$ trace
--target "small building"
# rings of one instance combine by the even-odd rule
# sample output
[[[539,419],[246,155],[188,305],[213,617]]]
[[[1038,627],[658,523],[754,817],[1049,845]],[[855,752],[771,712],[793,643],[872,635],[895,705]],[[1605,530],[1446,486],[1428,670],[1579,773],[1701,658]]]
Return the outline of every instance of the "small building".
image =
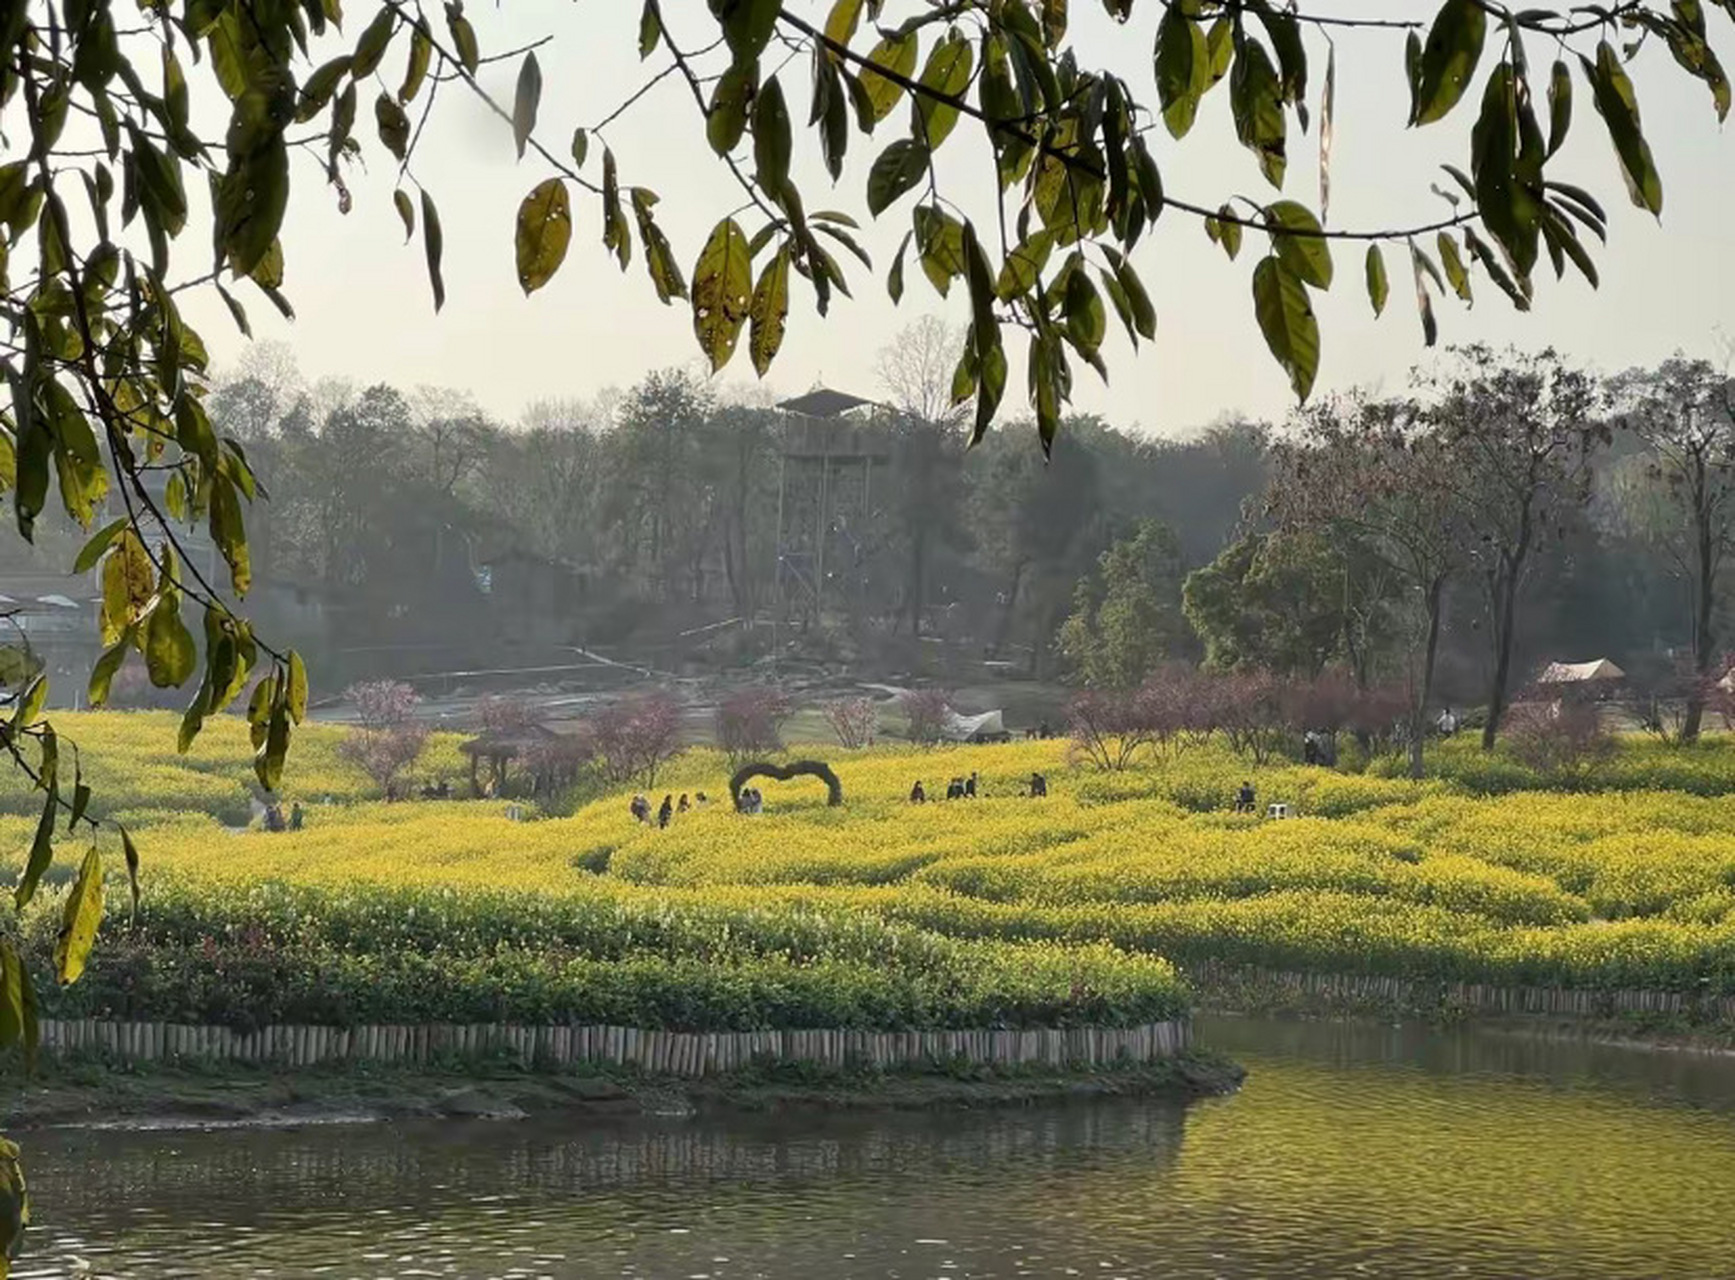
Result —
[[[1578,663],[1550,662],[1537,678],[1537,685],[1545,692],[1556,696],[1580,699],[1601,699],[1610,695],[1626,677],[1625,671],[1609,659],[1602,658]]]

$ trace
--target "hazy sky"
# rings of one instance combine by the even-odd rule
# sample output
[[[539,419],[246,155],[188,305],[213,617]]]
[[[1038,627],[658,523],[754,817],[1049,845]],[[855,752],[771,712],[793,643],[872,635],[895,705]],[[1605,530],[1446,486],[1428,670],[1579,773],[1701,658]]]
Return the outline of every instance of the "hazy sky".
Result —
[[[526,300],[515,283],[512,234],[517,203],[547,172],[534,155],[516,161],[509,128],[455,86],[444,87],[414,167],[439,204],[445,233],[446,308],[433,315],[419,242],[406,247],[389,199],[396,170],[372,136],[371,94],[364,94],[359,123],[375,167],[352,177],[356,208],[345,218],[311,158],[301,159],[285,242],[296,324],[281,323],[259,295],[243,288],[257,335],[291,343],[307,376],[467,388],[493,414],[513,420],[529,401],[630,383],[648,369],[696,360],[689,311],[657,304],[638,252],[624,277],[601,248],[598,201],[574,191],[575,242],[552,284]],[[1662,225],[1626,202],[1611,145],[1580,81],[1572,140],[1549,171],[1592,188],[1611,211],[1611,247],[1600,255],[1602,289],[1545,274],[1534,311],[1520,316],[1491,284],[1478,279],[1475,308],[1441,304],[1442,338],[1556,346],[1607,369],[1656,360],[1676,349],[1715,354],[1735,279],[1728,225],[1735,198],[1735,146],[1718,126],[1705,87],[1681,74],[1660,46],[1643,51],[1634,70],[1645,123],[1666,187]],[[1230,410],[1280,416],[1290,404],[1285,377],[1265,352],[1251,313],[1249,275],[1264,238],[1250,235],[1236,264],[1207,241],[1196,219],[1170,210],[1135,255],[1159,315],[1158,341],[1132,354],[1111,318],[1110,386],[1082,366],[1075,376],[1075,407],[1156,432],[1185,431]],[[1448,121],[1406,134],[1401,35],[1347,31],[1338,36],[1338,89],[1331,225],[1392,227],[1439,217],[1447,207],[1427,190],[1443,160],[1465,167],[1477,87]],[[637,4],[615,1],[470,6],[486,53],[552,35],[540,54],[545,82],[538,138],[563,155],[575,124],[594,125],[665,61],[636,61]],[[964,298],[938,299],[912,262],[902,307],[890,304],[883,279],[912,208],[907,196],[865,231],[875,273],[844,257],[855,293],[820,321],[803,281],[794,280],[789,337],[767,383],[774,393],[796,393],[817,381],[872,395],[876,350],[925,311],[962,319]],[[660,193],[659,217],[687,274],[710,225],[742,201],[706,143],[686,84],[671,75],[607,131],[625,185],[646,185]],[[1336,287],[1316,304],[1325,336],[1319,389],[1399,380],[1424,353],[1402,248],[1387,247],[1393,294],[1384,319],[1373,320],[1362,284],[1362,246],[1338,245]],[[1213,205],[1240,193],[1266,202],[1276,196],[1234,136],[1222,84],[1183,143],[1151,135],[1170,194]],[[1160,6],[1145,0],[1132,23],[1117,27],[1095,3],[1072,5],[1080,61],[1114,66],[1151,100],[1150,53]],[[862,217],[866,159],[906,128],[903,106],[870,141],[852,134],[852,162],[833,195],[812,132],[798,127],[796,167],[811,209],[833,206]],[[964,120],[943,152],[942,180],[967,209],[985,219],[992,174],[979,128]],[[1287,194],[1317,206],[1317,136],[1296,137],[1293,119]],[[218,306],[199,317],[218,362],[237,359],[242,343]],[[1318,0],[1323,12],[1431,15],[1435,5]],[[805,62],[783,72],[797,126],[806,120]],[[691,46],[708,23],[699,0],[674,0]],[[1310,98],[1316,107],[1326,59],[1324,41],[1310,39]],[[517,65],[493,67],[488,84],[509,106]],[[1713,39],[1735,66],[1734,28],[1713,12]],[[1024,412],[1022,368],[1016,361],[1003,415]],[[753,381],[744,348],[721,377],[734,385]],[[401,77],[403,50],[394,48],[380,74],[394,88]],[[586,172],[600,176],[600,146],[594,143]],[[1533,38],[1533,64],[1553,55]],[[820,21],[828,2],[805,5]]]

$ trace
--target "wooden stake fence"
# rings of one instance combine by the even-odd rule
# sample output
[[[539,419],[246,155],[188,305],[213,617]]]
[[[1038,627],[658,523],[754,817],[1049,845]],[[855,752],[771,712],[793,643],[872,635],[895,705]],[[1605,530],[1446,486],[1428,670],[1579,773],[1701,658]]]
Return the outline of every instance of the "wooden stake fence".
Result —
[[[43,1020],[40,1045],[46,1053],[94,1052],[127,1063],[207,1060],[304,1066],[333,1062],[422,1063],[445,1059],[504,1057],[528,1067],[559,1069],[583,1063],[634,1066],[650,1073],[695,1077],[740,1069],[765,1060],[844,1066],[906,1067],[962,1062],[980,1065],[1105,1065],[1120,1062],[1146,1063],[1174,1057],[1190,1044],[1190,1023],[1178,1020],[1127,1028],[873,1032],[828,1029],[705,1033],[687,1033],[609,1026],[486,1024],[365,1025],[348,1028],[299,1025],[268,1026],[247,1034],[224,1027],[98,1020]]]

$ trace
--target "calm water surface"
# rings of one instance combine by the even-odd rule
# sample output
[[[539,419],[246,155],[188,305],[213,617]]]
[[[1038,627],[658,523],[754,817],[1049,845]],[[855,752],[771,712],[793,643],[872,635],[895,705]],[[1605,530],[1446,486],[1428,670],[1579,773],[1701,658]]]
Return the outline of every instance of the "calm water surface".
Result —
[[[1496,1035],[1245,1021],[1204,1021],[1201,1037],[1252,1068],[1242,1094],[1189,1107],[1127,1101],[977,1113],[516,1124],[448,1123],[264,1133],[33,1135],[27,1149],[38,1218],[19,1277],[347,1277],[394,1280],[416,1277],[633,1277],[684,1280],[1077,1276],[1289,1280],[1338,1277],[1732,1280],[1735,1276],[1735,1061],[1525,1041]]]

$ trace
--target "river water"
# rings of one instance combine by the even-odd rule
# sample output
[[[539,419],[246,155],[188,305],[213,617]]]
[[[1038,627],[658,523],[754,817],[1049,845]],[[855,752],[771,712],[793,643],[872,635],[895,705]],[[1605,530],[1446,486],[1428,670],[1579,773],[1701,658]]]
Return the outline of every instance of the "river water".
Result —
[[[27,1148],[37,1216],[18,1277],[353,1277],[362,1280],[625,1277],[682,1280],[1083,1276],[1194,1280],[1315,1280],[1322,1277],[1489,1277],[1501,1280],[1728,1280],[1735,1275],[1735,1060],[1520,1039],[1497,1033],[1201,1019],[1201,1041],[1243,1061],[1252,1072],[1242,1093],[1193,1105],[1114,1101],[974,1112],[510,1123],[448,1122],[270,1132],[132,1133],[64,1131],[31,1135]]]

